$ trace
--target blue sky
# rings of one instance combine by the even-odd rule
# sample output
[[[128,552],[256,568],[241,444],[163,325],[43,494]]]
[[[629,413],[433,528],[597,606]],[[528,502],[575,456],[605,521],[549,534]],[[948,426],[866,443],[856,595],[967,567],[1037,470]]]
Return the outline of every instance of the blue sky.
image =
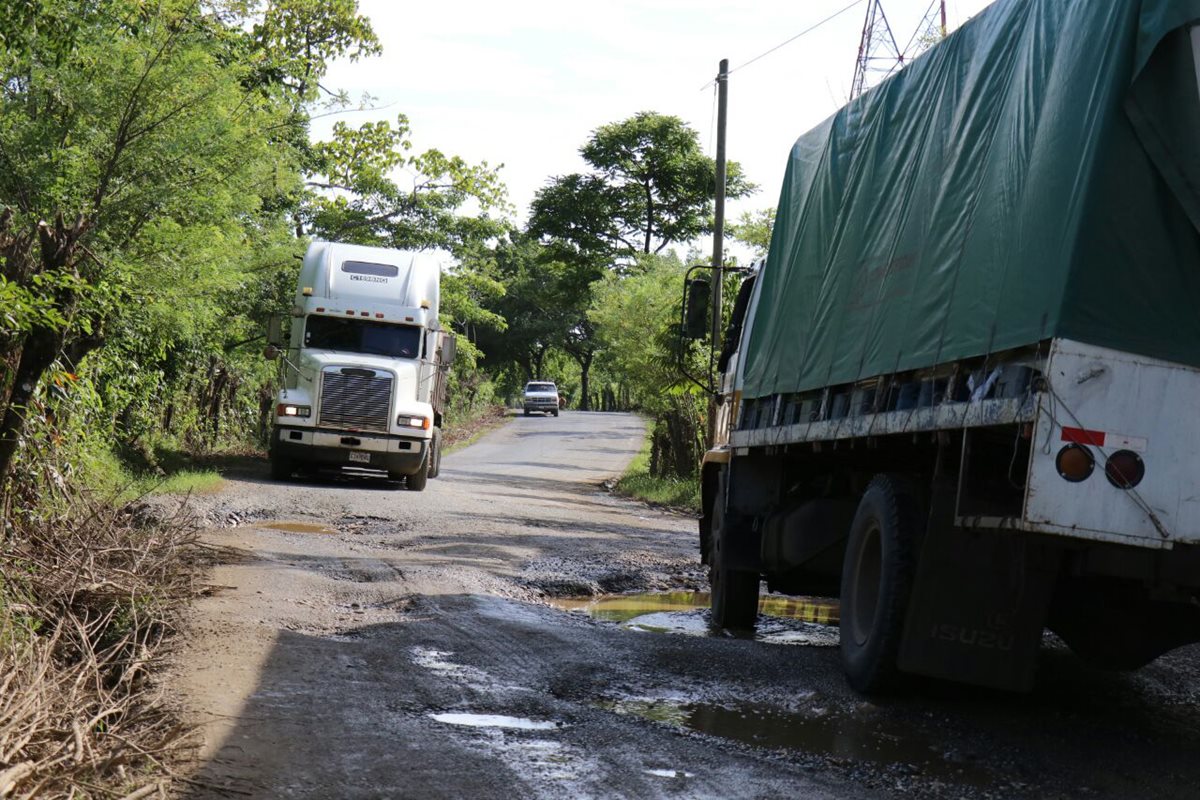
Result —
[[[370,17],[385,50],[381,57],[332,65],[326,83],[358,97],[367,92],[375,98],[376,110],[339,116],[352,123],[407,114],[417,148],[435,147],[473,162],[499,163],[519,220],[523,221],[534,193],[550,177],[584,169],[578,150],[593,129],[646,109],[678,115],[697,130],[708,153],[714,149],[715,95],[707,84],[715,75],[721,57],[731,61],[728,153],[761,188],[757,195],[731,206],[731,214],[775,205],[789,149],[797,137],[836,110],[848,96],[867,0],[816,30],[741,70],[737,67],[846,6],[852,0],[758,0],[742,3],[716,0],[595,0],[585,3],[562,0],[515,0],[511,3],[446,0],[416,4],[382,0],[361,0],[361,11]],[[883,0],[901,46],[910,38],[930,0]],[[989,0],[947,0],[948,18],[951,30],[989,4]],[[328,117],[313,128],[318,137],[333,123]]]

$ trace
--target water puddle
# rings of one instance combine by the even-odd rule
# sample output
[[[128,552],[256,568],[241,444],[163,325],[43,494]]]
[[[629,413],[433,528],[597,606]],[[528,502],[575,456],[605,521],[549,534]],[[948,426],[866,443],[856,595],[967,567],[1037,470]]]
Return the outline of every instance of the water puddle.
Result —
[[[547,600],[551,605],[560,609],[582,611],[595,618],[620,623],[654,612],[669,612],[705,609],[709,608],[709,594],[705,592],[663,592],[655,593],[557,598]],[[834,625],[838,623],[838,601],[834,599],[764,595],[759,599],[759,613],[767,616],[798,620],[817,624]]]
[[[270,520],[256,523],[255,527],[264,528],[292,533],[337,534],[338,530],[318,524],[278,520]]]
[[[903,733],[891,731],[871,714],[834,715],[813,711],[808,713],[792,712],[760,704],[717,704],[663,700],[620,700],[600,702],[600,707],[621,714],[631,715],[764,748],[793,750],[848,761],[867,761],[883,765],[903,765],[904,770],[932,777],[948,778],[961,782],[984,785],[991,778],[982,769],[964,760],[954,752],[942,752],[929,741],[909,731]],[[663,769],[663,777],[677,774]]]
[[[595,597],[555,598],[548,600],[549,604],[559,609],[582,612],[594,618],[616,623],[631,631],[707,636],[713,635],[708,616],[709,594],[701,592],[667,592],[629,595],[611,595]],[[754,638],[767,643],[813,646],[838,646],[838,601],[831,599],[767,595],[759,598],[760,616]]]
[[[645,769],[643,773],[651,776],[665,778],[689,778],[694,777],[694,773],[687,772],[680,770],[652,769]]]
[[[551,730],[562,727],[561,723],[549,721],[538,721],[524,718],[500,715],[461,713],[429,714],[432,719],[442,723],[462,726],[486,728],[498,728],[522,730]]]

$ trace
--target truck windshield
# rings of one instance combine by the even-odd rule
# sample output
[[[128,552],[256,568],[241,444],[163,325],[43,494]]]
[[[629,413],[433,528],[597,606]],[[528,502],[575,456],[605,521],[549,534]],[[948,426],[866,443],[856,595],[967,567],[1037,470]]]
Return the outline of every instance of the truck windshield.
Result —
[[[555,384],[551,383],[529,383],[526,387],[526,392],[555,392],[556,390]]]
[[[415,326],[399,325],[366,320],[314,315],[307,317],[303,344],[308,347],[401,358],[416,358],[419,354],[421,335],[421,329]]]

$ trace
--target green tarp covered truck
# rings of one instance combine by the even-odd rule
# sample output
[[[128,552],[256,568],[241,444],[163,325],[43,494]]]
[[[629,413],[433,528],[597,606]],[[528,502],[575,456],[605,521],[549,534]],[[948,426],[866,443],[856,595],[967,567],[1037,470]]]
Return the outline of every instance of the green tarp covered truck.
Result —
[[[905,672],[1004,688],[1029,688],[1044,629],[1052,629],[1083,659],[1116,668],[1134,668],[1179,645],[1200,641],[1200,48],[1200,0],[1000,0],[893,77],[858,98],[795,143],[788,162],[768,257],[741,286],[720,361],[717,444],[704,458],[701,552],[710,569],[714,623],[730,628],[754,625],[759,590],[840,594],[842,659],[852,685],[867,691],[887,686]]]

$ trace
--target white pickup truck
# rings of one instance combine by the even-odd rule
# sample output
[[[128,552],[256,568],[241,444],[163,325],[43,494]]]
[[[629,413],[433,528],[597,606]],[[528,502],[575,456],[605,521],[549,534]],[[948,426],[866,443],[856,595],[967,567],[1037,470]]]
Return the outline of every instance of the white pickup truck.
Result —
[[[528,416],[535,411],[552,414],[555,418],[559,415],[560,400],[557,388],[553,382],[545,381],[531,381],[525,385],[523,397],[523,405],[524,415]]]

